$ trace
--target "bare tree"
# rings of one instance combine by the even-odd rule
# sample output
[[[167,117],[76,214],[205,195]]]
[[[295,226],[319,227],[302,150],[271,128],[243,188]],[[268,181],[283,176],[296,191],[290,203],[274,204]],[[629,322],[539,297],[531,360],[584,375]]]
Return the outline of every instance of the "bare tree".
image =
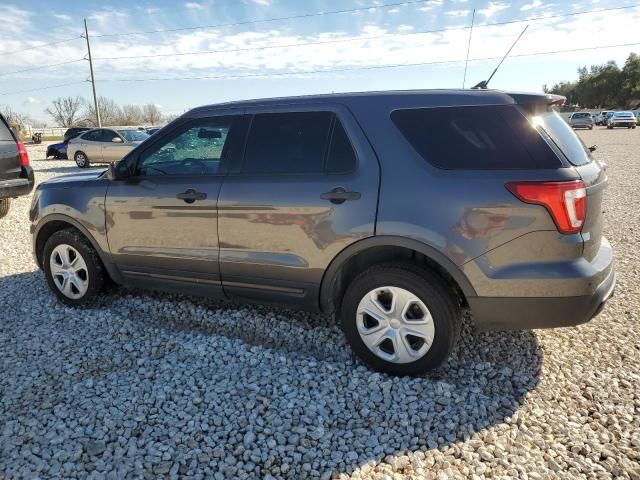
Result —
[[[98,104],[100,109],[101,121],[104,126],[113,126],[117,125],[121,115],[120,108],[113,100],[100,96],[98,99]],[[83,123],[88,126],[97,126],[96,115],[93,102],[84,101],[84,106]]]
[[[119,125],[126,126],[139,125],[143,123],[143,117],[144,117],[142,108],[138,105],[126,104],[128,105],[123,105],[120,109],[119,116],[116,123]]]
[[[147,104],[142,106],[143,117],[143,121],[148,124],[155,125],[161,123],[162,119],[162,115],[158,105],[151,103]]]
[[[181,115],[175,114],[168,114],[163,117],[163,121],[166,123],[169,123],[173,121],[179,117]]]
[[[80,96],[70,97],[60,97],[53,100],[52,105],[46,108],[45,112],[50,115],[58,126],[68,128],[77,124],[81,118],[80,113],[84,101]]]
[[[9,125],[18,130],[24,130],[27,125],[33,122],[29,115],[20,113],[15,111],[10,107],[5,105],[6,106],[1,107],[0,111],[6,120]]]

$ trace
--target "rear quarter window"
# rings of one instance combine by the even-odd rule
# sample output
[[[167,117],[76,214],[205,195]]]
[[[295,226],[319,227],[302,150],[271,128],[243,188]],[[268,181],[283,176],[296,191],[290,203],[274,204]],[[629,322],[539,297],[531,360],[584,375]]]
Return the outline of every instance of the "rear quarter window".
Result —
[[[498,106],[482,106],[406,109],[392,111],[391,118],[393,122],[418,153],[428,162],[438,168],[447,169],[494,170],[503,169],[552,169],[562,167],[561,162],[535,128],[515,105],[500,105]]]

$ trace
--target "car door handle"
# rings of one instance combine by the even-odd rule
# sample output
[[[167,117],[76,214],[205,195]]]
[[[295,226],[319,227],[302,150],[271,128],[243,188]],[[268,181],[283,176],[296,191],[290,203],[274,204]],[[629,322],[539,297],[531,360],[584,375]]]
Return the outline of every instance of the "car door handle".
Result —
[[[343,188],[337,187],[328,192],[321,194],[320,198],[324,200],[329,200],[331,203],[338,204],[344,203],[347,200],[358,200],[362,195],[358,192],[351,192],[347,191]]]
[[[193,189],[188,189],[182,193],[178,193],[176,196],[177,199],[181,199],[188,203],[193,203],[197,200],[203,200],[207,198],[207,194],[202,192],[198,192]]]

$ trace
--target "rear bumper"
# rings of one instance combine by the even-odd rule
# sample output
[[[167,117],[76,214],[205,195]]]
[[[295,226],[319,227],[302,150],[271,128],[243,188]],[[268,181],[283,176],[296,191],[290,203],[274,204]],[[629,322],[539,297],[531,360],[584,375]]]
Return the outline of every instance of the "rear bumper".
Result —
[[[476,327],[481,330],[517,330],[561,327],[578,325],[589,321],[599,313],[608,299],[612,296],[615,286],[615,272],[612,267],[607,277],[596,289],[592,295],[565,297],[528,298],[502,297],[472,297],[467,299],[475,320]]]
[[[622,121],[610,122],[610,125],[613,127],[631,127],[636,126],[636,124],[635,120],[633,121]]]
[[[10,179],[0,179],[0,198],[11,198],[29,194],[32,190],[34,186],[34,174],[33,169],[29,166],[21,168],[20,178]]]

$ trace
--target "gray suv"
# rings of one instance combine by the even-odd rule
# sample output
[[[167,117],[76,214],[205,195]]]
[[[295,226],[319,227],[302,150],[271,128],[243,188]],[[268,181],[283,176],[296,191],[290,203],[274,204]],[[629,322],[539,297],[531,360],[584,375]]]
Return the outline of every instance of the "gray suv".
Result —
[[[82,305],[97,295],[108,279],[121,284],[247,301],[282,304],[331,313],[335,312],[353,350],[371,367],[391,374],[419,374],[442,363],[460,336],[462,311],[469,308],[479,329],[526,329],[577,325],[593,318],[613,291],[615,281],[612,248],[603,235],[602,200],[607,181],[606,171],[552,107],[563,97],[493,91],[426,91],[365,93],[258,100],[200,107],[185,114],[104,171],[91,171],[56,178],[38,185],[30,213],[35,257],[55,295],[67,305]]]

